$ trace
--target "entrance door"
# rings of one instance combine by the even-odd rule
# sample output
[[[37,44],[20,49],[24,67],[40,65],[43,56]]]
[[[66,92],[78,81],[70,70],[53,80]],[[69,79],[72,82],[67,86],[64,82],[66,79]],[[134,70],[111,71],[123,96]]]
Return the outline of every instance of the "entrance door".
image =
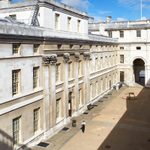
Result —
[[[120,71],[120,82],[124,82],[124,71]]]
[[[72,114],[72,92],[69,92],[68,97],[68,114],[71,118]]]
[[[135,59],[133,63],[134,74],[135,78],[135,82],[142,85],[145,85],[145,62],[141,59]]]

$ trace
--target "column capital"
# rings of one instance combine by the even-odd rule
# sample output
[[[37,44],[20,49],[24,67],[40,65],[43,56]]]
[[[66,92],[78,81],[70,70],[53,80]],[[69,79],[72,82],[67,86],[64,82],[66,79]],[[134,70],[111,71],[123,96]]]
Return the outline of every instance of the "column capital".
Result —
[[[65,53],[63,54],[64,62],[67,63],[70,59],[70,57],[69,59],[70,55],[69,53]]]
[[[46,65],[50,65],[48,64],[54,65],[57,61],[57,55],[55,54],[53,54],[49,56],[43,56],[43,63]]]
[[[85,52],[83,53],[84,59],[90,59],[90,52]]]
[[[80,53],[79,52],[75,52],[74,55],[75,59],[78,60],[79,60],[80,56]]]

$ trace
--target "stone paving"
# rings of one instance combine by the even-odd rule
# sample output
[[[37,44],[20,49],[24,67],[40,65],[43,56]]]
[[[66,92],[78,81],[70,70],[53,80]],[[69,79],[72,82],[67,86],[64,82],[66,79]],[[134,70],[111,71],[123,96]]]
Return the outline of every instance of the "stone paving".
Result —
[[[61,131],[57,134],[48,140],[46,141],[51,144],[47,148],[43,148],[36,146],[31,150],[59,150],[57,149],[64,150],[108,150],[106,149],[115,150],[150,150],[150,108],[149,110],[150,102],[150,89],[139,87],[133,88],[123,88],[117,92],[113,92],[112,95],[108,95],[95,104],[96,105],[92,110],[88,111],[88,115],[84,114],[76,118],[77,120],[77,127],[71,127],[71,124],[66,126],[70,129],[67,131]],[[128,92],[134,92],[136,96],[136,100],[127,100]],[[86,120],[86,130],[83,134],[80,129],[81,121]]]

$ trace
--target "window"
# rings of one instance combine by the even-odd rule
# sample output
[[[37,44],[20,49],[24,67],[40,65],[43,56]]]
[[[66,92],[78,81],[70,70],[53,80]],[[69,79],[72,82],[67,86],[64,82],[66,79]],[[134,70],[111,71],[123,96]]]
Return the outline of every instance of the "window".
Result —
[[[71,78],[72,78],[72,62],[69,62],[68,67],[68,77]]]
[[[79,89],[79,104],[80,106],[83,105],[82,102],[82,89]]]
[[[96,86],[95,85],[96,89],[95,92],[96,90],[96,97],[98,94],[98,89],[99,91],[98,87],[99,89],[98,82],[97,80],[95,84]]]
[[[81,75],[82,75],[82,61],[80,60],[78,64],[78,74]]]
[[[60,118],[60,114],[61,104],[61,98],[57,99],[56,100],[56,119],[59,118]]]
[[[56,82],[61,80],[60,77],[61,73],[60,75],[60,64],[56,64]]]
[[[15,54],[19,54],[20,46],[20,44],[13,44],[12,47],[12,52],[15,56]]]
[[[77,32],[80,32],[80,28],[81,20],[78,20],[77,23]]]
[[[93,87],[91,83],[90,85],[90,99],[92,99],[93,95]]]
[[[20,70],[13,70],[12,73],[12,95],[18,94],[20,89]]]
[[[71,29],[71,17],[68,17],[68,31],[72,30]]]
[[[120,50],[124,50],[124,47],[120,47]]]
[[[124,82],[124,71],[120,71],[120,82]]]
[[[59,14],[55,14],[55,29],[59,29],[59,19],[60,15]]]
[[[136,50],[141,50],[141,47],[136,47]]]
[[[33,47],[33,51],[34,53],[38,53],[38,50],[40,45],[38,44],[34,44]]]
[[[108,31],[108,35],[111,39],[112,37],[112,31]]]
[[[14,20],[16,20],[16,14],[12,14],[8,16]]]
[[[19,144],[20,140],[20,131],[21,133],[20,125],[20,121],[21,117],[18,117],[12,120],[14,121],[12,123],[14,124],[12,126],[13,130],[12,128],[13,132],[13,140],[14,144]]]
[[[124,55],[120,55],[120,63],[124,63]]]
[[[124,31],[120,31],[120,36],[121,38],[124,37]]]
[[[33,114],[33,127],[34,133],[39,130],[40,126],[40,108],[36,108],[38,109],[34,109]]]
[[[136,35],[137,37],[141,37],[141,30],[136,30]]]
[[[39,86],[39,67],[33,67],[33,88],[35,88]]]

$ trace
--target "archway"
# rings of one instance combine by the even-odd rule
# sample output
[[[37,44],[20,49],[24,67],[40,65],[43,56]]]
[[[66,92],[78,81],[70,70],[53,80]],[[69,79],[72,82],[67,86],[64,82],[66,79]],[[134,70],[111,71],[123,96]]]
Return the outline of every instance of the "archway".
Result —
[[[135,59],[133,62],[133,66],[135,79],[135,82],[142,85],[145,85],[145,63],[142,59],[138,58],[139,59]]]

